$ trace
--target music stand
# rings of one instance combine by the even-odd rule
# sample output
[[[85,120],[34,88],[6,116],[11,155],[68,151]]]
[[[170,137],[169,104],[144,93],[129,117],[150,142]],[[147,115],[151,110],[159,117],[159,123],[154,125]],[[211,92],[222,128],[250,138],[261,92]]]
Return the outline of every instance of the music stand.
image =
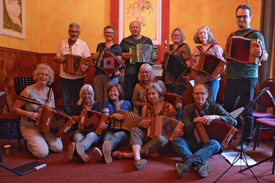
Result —
[[[230,167],[214,182],[216,182],[234,165],[239,159],[243,160],[247,167],[245,170],[247,169],[251,170],[250,171],[253,175],[255,179],[259,182],[257,178],[250,168],[250,166],[248,165],[245,153],[243,151],[243,141],[244,135],[243,130],[244,120],[242,120],[241,131],[242,129],[241,144],[241,152],[240,150],[234,159]],[[267,88],[262,89],[257,95],[245,108],[239,116],[245,114],[251,110],[254,106],[263,96],[267,91],[269,88],[270,87],[265,87]],[[238,171],[241,172],[242,172],[242,170]]]

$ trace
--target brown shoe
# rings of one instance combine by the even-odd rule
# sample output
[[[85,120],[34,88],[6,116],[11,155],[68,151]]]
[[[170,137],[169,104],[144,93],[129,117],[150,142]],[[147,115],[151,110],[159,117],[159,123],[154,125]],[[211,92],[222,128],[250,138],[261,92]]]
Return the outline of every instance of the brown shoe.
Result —
[[[88,163],[89,159],[89,156],[85,153],[85,149],[83,145],[81,143],[77,143],[76,146],[76,151],[82,160],[86,163]]]

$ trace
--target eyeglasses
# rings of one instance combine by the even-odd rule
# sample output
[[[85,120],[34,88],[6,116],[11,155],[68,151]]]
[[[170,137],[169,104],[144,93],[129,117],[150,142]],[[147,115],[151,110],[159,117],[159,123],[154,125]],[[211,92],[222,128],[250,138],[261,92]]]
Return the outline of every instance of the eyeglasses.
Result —
[[[80,31],[74,31],[70,30],[69,32],[74,34],[75,33],[80,33]]]
[[[236,16],[237,19],[242,19],[240,18],[247,19],[248,17],[248,15],[245,15],[241,16]]]
[[[114,34],[114,32],[105,32],[105,34]]]
[[[203,96],[207,93],[192,93],[195,95],[199,95]]]
[[[180,37],[181,35],[174,34],[173,37]]]
[[[141,74],[148,74],[150,72],[146,71],[141,71]]]
[[[38,73],[39,76],[42,76],[49,77],[49,74],[42,73]]]

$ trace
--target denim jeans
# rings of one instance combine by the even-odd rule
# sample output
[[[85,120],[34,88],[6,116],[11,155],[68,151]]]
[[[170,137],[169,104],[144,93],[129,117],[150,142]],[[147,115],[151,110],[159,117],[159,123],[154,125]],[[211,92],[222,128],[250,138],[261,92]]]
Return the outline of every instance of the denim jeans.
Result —
[[[169,84],[165,84],[167,91],[167,92],[171,93],[175,93],[181,96],[182,96],[184,92],[187,88],[181,85],[175,85]],[[176,109],[178,113],[177,114],[177,120],[180,120],[182,113],[182,108],[178,109]]]
[[[108,129],[107,129],[105,133],[103,135],[103,142],[108,141],[110,143],[111,147],[111,151],[112,151],[119,145],[125,145],[129,143],[129,138],[130,140],[129,134],[130,133],[122,130],[120,131],[115,131]]]
[[[254,79],[227,79],[224,96],[224,109],[229,112],[232,112],[235,108],[237,104],[239,99],[240,99],[240,103],[242,107],[245,107],[252,101],[255,89],[256,89],[257,82],[257,78],[252,78]],[[244,119],[244,123],[245,122],[243,127],[244,139],[247,143],[252,141],[252,133],[254,122],[253,114],[253,110],[250,110],[249,112],[243,115]]]
[[[172,146],[176,152],[182,159],[185,163],[188,160],[192,162],[194,165],[195,166],[201,165],[211,156],[220,152],[221,150],[221,146],[218,141],[214,140],[215,139],[210,140],[201,148],[190,150],[188,145],[186,141],[183,138],[177,137],[171,143]]]
[[[71,116],[71,102],[73,98],[73,103],[75,107],[79,99],[79,93],[81,88],[84,84],[84,78],[76,79],[72,80],[63,78],[61,78],[61,88],[63,99],[63,104],[64,112]]]
[[[203,84],[207,84],[208,86],[208,96],[207,100],[210,101],[214,102],[215,103],[216,101],[219,88],[219,80],[212,80],[214,81],[209,81]]]
[[[86,151],[93,143],[98,143],[100,140],[101,138],[102,137],[93,132],[89,132],[78,130],[73,134],[73,140],[75,143],[79,143],[80,142],[84,147]]]

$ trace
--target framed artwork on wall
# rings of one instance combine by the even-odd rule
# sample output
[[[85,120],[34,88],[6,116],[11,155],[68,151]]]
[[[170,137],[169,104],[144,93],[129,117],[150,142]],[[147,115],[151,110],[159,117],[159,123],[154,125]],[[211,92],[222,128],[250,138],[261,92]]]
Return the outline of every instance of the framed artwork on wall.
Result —
[[[161,30],[162,8],[162,0],[119,0],[119,33],[118,31],[119,42],[125,37],[129,36],[131,34],[129,30],[129,24],[133,21],[139,21],[141,24],[142,35],[144,35],[151,38],[153,42],[154,45],[160,45],[161,43]]]
[[[10,36],[16,38],[25,40],[26,39],[25,26],[25,0],[0,0],[0,34],[3,35]]]

